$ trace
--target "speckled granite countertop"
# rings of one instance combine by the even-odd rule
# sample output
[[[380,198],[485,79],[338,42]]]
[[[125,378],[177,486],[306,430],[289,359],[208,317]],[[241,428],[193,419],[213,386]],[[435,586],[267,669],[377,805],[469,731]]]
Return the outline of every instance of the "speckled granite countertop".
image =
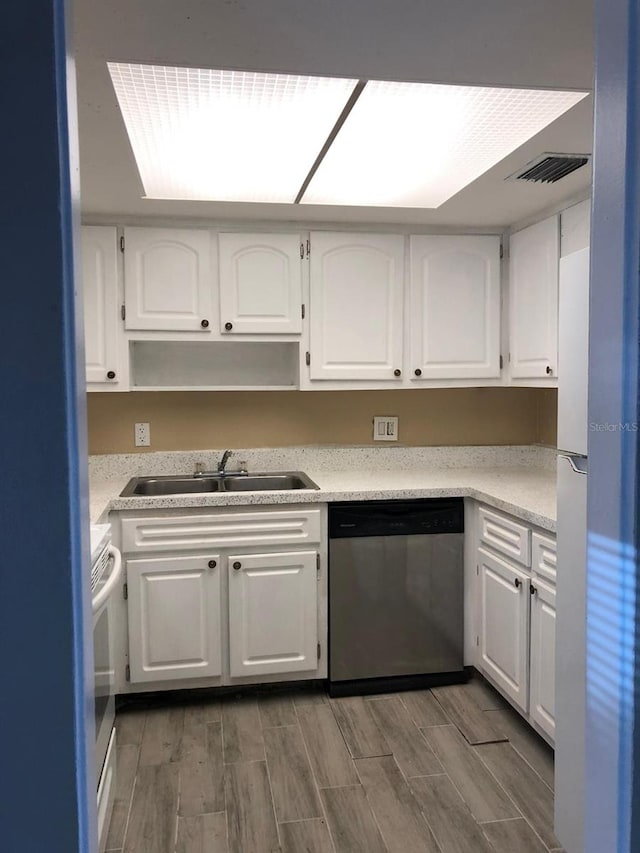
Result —
[[[307,463],[302,469],[319,486],[319,490],[242,493],[216,493],[182,496],[120,498],[120,494],[131,476],[140,475],[141,471],[129,471],[128,475],[108,476],[104,466],[92,472],[90,492],[91,521],[104,520],[109,511],[195,508],[246,505],[271,505],[317,503],[350,500],[372,500],[462,496],[476,499],[513,515],[529,523],[554,532],[556,528],[556,485],[555,468],[551,465],[549,456],[543,459],[517,459],[516,465],[468,465],[458,467],[452,458],[448,467],[431,467],[426,459],[420,459],[421,465],[412,469],[374,470],[345,468],[341,470],[327,470],[322,466],[315,468],[310,453]],[[295,470],[279,466],[277,470]],[[166,470],[167,475],[177,471]],[[249,470],[257,470],[253,464]],[[147,470],[151,474],[160,472]]]

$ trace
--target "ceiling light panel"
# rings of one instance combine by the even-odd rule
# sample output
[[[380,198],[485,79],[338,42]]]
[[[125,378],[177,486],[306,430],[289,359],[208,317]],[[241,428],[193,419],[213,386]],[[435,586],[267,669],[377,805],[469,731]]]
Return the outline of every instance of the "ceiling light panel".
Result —
[[[502,89],[373,81],[368,83],[311,181],[302,199],[302,203],[436,208],[503,159],[585,97],[587,93],[581,92]]]
[[[309,170],[341,112],[357,80],[117,63],[107,63],[146,195],[151,198],[260,202],[293,202]]]

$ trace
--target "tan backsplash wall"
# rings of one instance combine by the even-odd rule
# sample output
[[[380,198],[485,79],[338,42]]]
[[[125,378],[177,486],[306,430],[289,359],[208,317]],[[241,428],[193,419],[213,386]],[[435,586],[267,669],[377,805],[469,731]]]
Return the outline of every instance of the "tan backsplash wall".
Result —
[[[538,399],[538,443],[555,447],[557,443],[557,406],[558,394],[557,389],[540,389],[537,391]]]
[[[384,391],[268,392],[159,392],[93,393],[88,395],[89,450],[91,454],[145,452],[148,448],[135,448],[133,442],[135,422],[150,422],[151,451],[298,445],[372,445],[372,419],[374,415],[395,415],[399,417],[399,443],[414,446],[556,443],[555,412],[556,392],[548,389],[506,388],[469,388]]]

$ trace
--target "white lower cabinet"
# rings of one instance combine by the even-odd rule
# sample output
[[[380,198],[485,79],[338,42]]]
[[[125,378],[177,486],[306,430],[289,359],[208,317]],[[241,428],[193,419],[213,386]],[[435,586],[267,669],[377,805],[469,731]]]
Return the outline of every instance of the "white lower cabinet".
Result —
[[[531,584],[531,644],[530,667],[530,716],[552,739],[555,735],[555,654],[556,594],[553,587],[534,577]]]
[[[228,559],[229,573],[229,647],[231,676],[260,675],[316,670],[318,665],[317,589],[317,555],[315,551],[241,555],[230,555]]]
[[[326,506],[276,508],[231,507],[124,515],[119,521],[119,540],[126,562],[126,593],[117,607],[122,628],[116,639],[122,654],[122,667],[117,673],[119,692],[172,689],[325,677],[327,621],[326,544]]]
[[[494,685],[529,721],[537,730],[553,742],[555,735],[555,609],[556,544],[554,536],[533,531],[519,520],[479,505],[477,514],[476,589],[477,613],[477,666]],[[496,530],[504,531],[505,536],[496,536]]]
[[[511,699],[523,710],[527,711],[528,691],[529,586],[529,579],[526,574],[516,567],[480,548],[478,552],[478,563],[480,582],[480,607],[481,617],[479,641],[480,655],[483,668]]]
[[[147,682],[216,676],[222,674],[220,607],[220,556],[183,556],[148,559],[134,559],[127,562],[128,613],[130,678],[132,682]]]

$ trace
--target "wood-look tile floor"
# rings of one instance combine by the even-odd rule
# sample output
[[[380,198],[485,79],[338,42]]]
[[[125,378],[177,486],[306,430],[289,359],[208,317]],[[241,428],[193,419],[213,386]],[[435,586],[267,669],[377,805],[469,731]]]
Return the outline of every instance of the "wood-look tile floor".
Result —
[[[107,840],[107,850],[122,853],[415,853],[540,853],[561,849],[553,834],[553,752],[486,683],[477,678],[468,685],[368,697],[330,699],[320,691],[301,690],[193,701],[183,705],[130,707],[117,716],[118,771],[116,799]]]

